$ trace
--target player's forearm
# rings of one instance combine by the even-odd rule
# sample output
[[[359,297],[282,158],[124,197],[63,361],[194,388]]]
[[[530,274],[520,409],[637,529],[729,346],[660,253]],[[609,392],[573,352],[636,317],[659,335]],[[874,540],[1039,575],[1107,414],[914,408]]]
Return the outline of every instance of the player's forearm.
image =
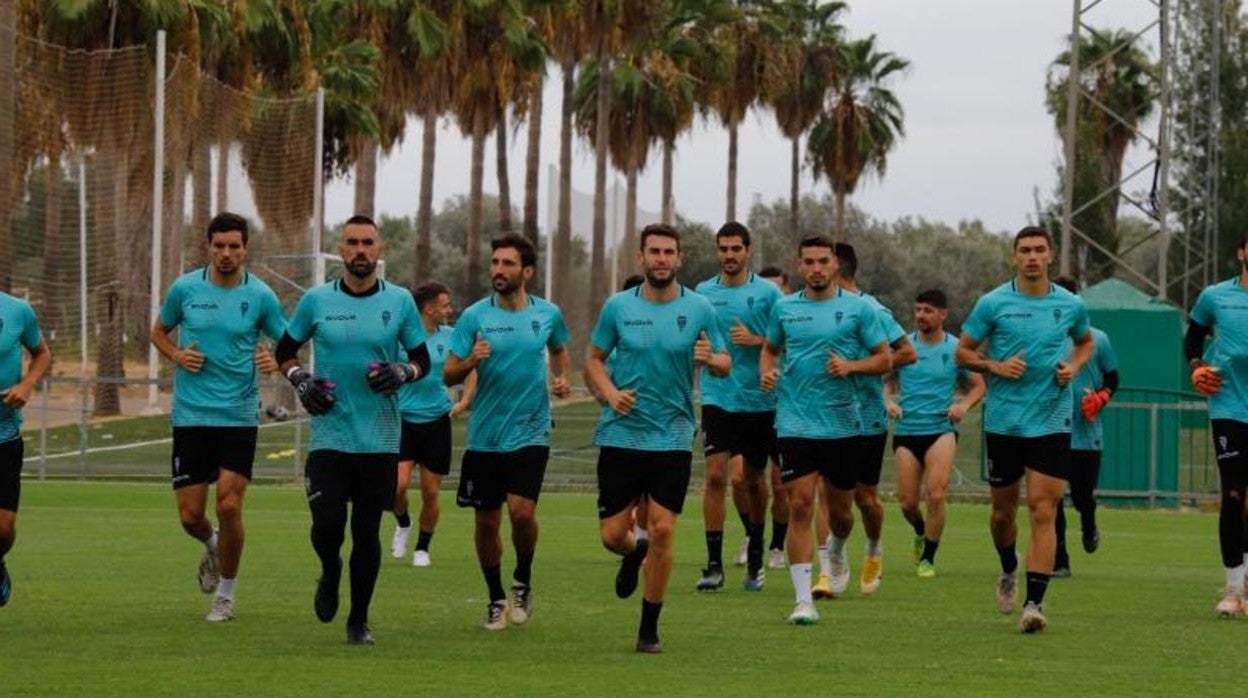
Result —
[[[991,374],[994,362],[979,354],[976,349],[959,346],[956,351],[955,358],[957,365],[970,371],[981,374]]]
[[[969,381],[969,387],[966,394],[961,402],[968,411],[975,407],[982,400],[986,393],[986,384],[983,377],[977,375],[971,377]]]
[[[449,354],[443,368],[443,381],[445,385],[450,386],[457,385],[465,380],[467,376],[476,366],[469,360],[463,360],[453,354]]]
[[[725,377],[729,375],[731,371],[731,357],[725,352],[712,354],[711,358],[706,365],[711,374],[717,377]]]
[[[893,370],[915,363],[918,357],[916,349],[910,341],[903,337],[891,351],[891,365]]]
[[[591,356],[587,359],[584,376],[587,384],[593,393],[604,399],[616,391],[616,387],[610,377],[606,369],[605,362],[601,359]]]
[[[169,336],[170,329],[166,328],[158,321],[152,327],[150,336],[150,340],[153,346],[157,349],[158,353],[166,359],[177,363],[177,356],[179,349]]]
[[[1070,363],[1071,368],[1077,373],[1091,360],[1095,347],[1094,341],[1090,333],[1074,345]]]
[[[873,352],[868,358],[850,362],[850,373],[875,376],[889,373],[892,369],[891,357],[888,351]]]
[[[568,378],[569,369],[570,363],[568,353],[564,347],[550,352],[550,357],[549,368],[550,374],[553,379],[564,379]]]
[[[52,353],[46,342],[42,341],[36,349],[31,352],[31,360],[28,366],[27,371],[22,380],[23,383],[32,388],[45,376],[52,364]]]

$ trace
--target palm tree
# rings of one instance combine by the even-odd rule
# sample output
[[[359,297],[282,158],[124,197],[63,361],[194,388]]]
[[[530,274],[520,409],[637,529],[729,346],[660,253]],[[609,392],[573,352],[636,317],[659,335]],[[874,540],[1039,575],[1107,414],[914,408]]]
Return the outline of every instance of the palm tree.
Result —
[[[9,291],[12,262],[11,248],[12,222],[8,213],[14,209],[15,196],[12,190],[16,181],[14,123],[13,118],[0,119],[0,211],[6,212],[0,215],[0,290]],[[0,114],[16,114],[16,56],[17,42],[15,32],[17,25],[15,0],[0,0],[0,48]]]
[[[910,66],[908,61],[892,53],[877,50],[875,34],[867,38],[848,42],[840,46],[837,55],[837,72],[838,82],[825,109],[812,129],[808,142],[808,153],[816,176],[826,177],[831,184],[836,202],[836,238],[844,238],[845,197],[854,191],[862,175],[869,171],[883,177],[887,163],[887,155],[904,132],[902,106],[894,93],[885,86],[886,80]]]
[[[431,266],[433,173],[436,154],[437,118],[449,105],[454,82],[453,65],[448,56],[450,36],[447,20],[451,15],[452,5],[449,0],[425,0],[413,4],[407,23],[408,36],[418,57],[415,73],[419,76],[418,88],[414,98],[415,109],[422,118],[422,159],[416,225],[415,279],[421,281],[429,278]]]
[[[548,27],[546,37],[554,58],[560,64],[562,80],[558,207],[556,228],[552,249],[547,254],[553,254],[552,289],[546,290],[553,301],[566,307],[571,301],[569,284],[571,271],[571,166],[573,118],[575,111],[574,97],[576,66],[588,51],[581,11],[582,7],[578,0],[557,0],[548,5],[549,23],[539,21],[539,27]]]

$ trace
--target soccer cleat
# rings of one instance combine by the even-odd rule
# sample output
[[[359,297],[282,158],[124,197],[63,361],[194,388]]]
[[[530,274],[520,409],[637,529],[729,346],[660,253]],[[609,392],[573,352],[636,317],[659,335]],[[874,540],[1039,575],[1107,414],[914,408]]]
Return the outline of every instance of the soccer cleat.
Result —
[[[0,562],[0,607],[6,606],[11,597],[12,591],[12,580],[7,570],[7,566],[2,562]]]
[[[622,599],[629,598],[636,590],[639,580],[639,571],[648,551],[648,539],[637,539],[634,551],[622,557],[619,570],[615,582],[615,590],[617,597]]]
[[[860,590],[862,594],[867,595],[873,594],[879,589],[882,579],[883,564],[881,555],[867,555],[864,559],[863,567],[860,579]]]
[[[332,621],[337,612],[339,603],[338,590],[338,579],[329,580],[323,575],[318,581],[314,601],[314,610],[317,618],[324,623]]]
[[[746,566],[748,559],[748,538],[743,539],[733,559],[734,566]]]
[[[1072,573],[1068,561],[1063,561],[1056,563],[1051,574],[1051,578],[1068,578],[1072,576]]]
[[[746,577],[743,581],[743,589],[748,592],[760,592],[764,589],[765,581],[765,570],[761,567],[756,572],[748,573]]]
[[[920,564],[921,558],[925,545],[924,535],[915,535],[914,538],[912,548],[912,565],[916,566]]]
[[[778,549],[771,549],[768,554],[767,567],[771,569],[784,569],[786,566],[785,551]]]
[[[1025,606],[1021,618],[1021,629],[1024,634],[1033,634],[1044,630],[1047,624],[1041,605],[1029,601]]]
[[[1016,603],[1017,588],[1016,579],[1017,572],[1012,573],[1002,573],[999,577],[996,589],[997,606],[1001,613],[1005,614],[1009,614],[1014,611]]]
[[[1234,618],[1245,611],[1244,602],[1240,595],[1233,590],[1228,589],[1225,595],[1215,608],[1215,612],[1219,618],[1226,619]]]
[[[396,527],[392,538],[391,555],[397,559],[403,559],[406,555],[406,551],[411,529],[411,527]]]
[[[702,569],[702,576],[696,584],[696,591],[719,591],[724,585],[724,574],[722,568],[718,567],[710,567]]]
[[[427,550],[416,550],[413,554],[412,564],[416,567],[427,567],[431,566],[431,558]]]
[[[797,602],[793,610],[788,619],[789,623],[795,625],[815,625],[818,621],[819,615],[813,603],[807,602]]]
[[[1094,527],[1088,530],[1084,530],[1082,536],[1082,541],[1083,549],[1089,554],[1095,553],[1099,546],[1099,530]]]
[[[347,645],[355,645],[370,646],[376,643],[367,624],[352,625],[348,624],[346,630]]]
[[[215,591],[219,583],[220,577],[219,559],[216,551],[205,550],[198,569],[198,581],[202,592],[207,594]]]
[[[233,609],[233,599],[225,597],[217,596],[214,600],[205,620],[209,622],[224,622],[233,620],[234,616]]]
[[[844,595],[845,591],[847,590],[851,573],[851,569],[843,552],[839,559],[835,555],[832,559],[830,574],[830,590],[833,597],[838,597]]]
[[[530,619],[532,612],[532,588],[528,585],[513,581],[512,588],[512,600],[508,610],[508,619],[512,625],[522,625]]]
[[[829,574],[825,571],[821,571],[815,584],[812,588],[812,597],[815,599],[830,599],[835,597],[832,591]]]
[[[499,600],[487,604],[487,610],[486,619],[483,625],[484,629],[493,631],[504,630],[507,626],[506,614],[507,604],[505,600]]]
[[[652,640],[644,639],[639,637],[636,644],[635,649],[636,653],[654,654],[662,653],[662,647],[661,643],[657,637]]]
[[[921,579],[928,579],[936,577],[936,572],[933,562],[921,559],[916,570],[916,576]]]

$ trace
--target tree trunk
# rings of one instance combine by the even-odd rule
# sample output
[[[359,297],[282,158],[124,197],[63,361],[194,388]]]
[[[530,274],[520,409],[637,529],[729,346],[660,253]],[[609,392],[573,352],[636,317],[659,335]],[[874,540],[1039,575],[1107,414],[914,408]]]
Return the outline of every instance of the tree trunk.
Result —
[[[11,215],[15,208],[17,175],[15,130],[16,116],[16,41],[6,40],[0,43],[0,189],[0,291],[10,291],[13,258],[12,249],[13,224]],[[0,25],[7,32],[9,27],[16,27],[16,13],[15,0],[0,0]]]
[[[423,117],[423,139],[418,211],[416,225],[416,244],[415,279],[418,284],[429,279],[431,270],[432,222],[432,209],[433,181],[437,134],[437,110],[432,106],[428,106]]]
[[[172,182],[170,204],[166,210],[166,225],[169,232],[169,242],[165,250],[165,267],[164,278],[170,283],[183,273],[185,256],[185,229],[184,210],[188,173],[185,160],[180,157],[173,167],[174,176]],[[270,246],[269,253],[277,252]]]
[[[217,145],[218,159],[216,181],[215,213],[232,210],[229,201],[229,179],[231,155],[229,142],[224,142]]]
[[[662,222],[667,225],[674,225],[673,177],[673,165],[674,143],[666,140],[663,145],[662,178],[662,195],[661,218]]]
[[[844,241],[846,236],[845,233],[845,194],[839,191],[835,193],[835,222],[834,241]]]
[[[192,233],[197,239],[205,234],[211,217],[212,175],[210,146],[205,143],[197,143],[194,147],[192,157],[192,172],[193,178],[192,201]],[[193,264],[197,266],[202,260],[202,254],[196,254]]]
[[[543,102],[542,88],[544,81],[539,81],[530,102],[528,117],[525,187],[525,198],[523,212],[523,233],[536,247],[538,243],[539,229],[538,218],[539,213],[538,194],[540,171],[540,150]],[[549,288],[544,292],[549,295]]]
[[[606,192],[611,77],[610,55],[602,49],[599,53],[599,77],[597,89],[597,108],[595,150],[596,157],[590,277],[590,289],[588,311],[588,320],[591,324],[597,321],[598,315],[607,294],[607,277],[605,272]]]
[[[376,181],[378,161],[378,146],[370,141],[364,141],[361,146],[355,169],[356,177],[354,195],[354,213],[367,216],[373,217],[375,212],[375,203]]]
[[[64,329],[63,294],[58,291],[57,284],[62,271],[68,266],[68,261],[60,254],[62,250],[61,236],[62,220],[62,174],[60,153],[50,153],[45,175],[45,213],[43,242],[42,303],[40,323],[44,331],[55,335]]]
[[[469,216],[466,245],[466,257],[464,291],[464,307],[481,296],[480,281],[481,272],[480,253],[483,203],[482,196],[484,150],[486,137],[485,121],[481,116],[475,117],[472,137],[471,176],[469,200]]]
[[[574,115],[575,61],[563,63],[562,70],[563,81],[562,88],[559,168],[559,187],[558,218],[554,244],[553,273],[551,296],[555,303],[565,307],[570,303],[571,201],[572,124]]]
[[[729,129],[728,176],[726,202],[726,221],[736,221],[737,174],[738,136],[737,124],[732,124]]]
[[[499,235],[514,232],[511,215],[509,174],[508,169],[507,136],[506,130],[507,126],[506,110],[500,107],[497,111],[496,138],[496,164],[498,185]]]
[[[626,175],[626,187],[625,230],[624,238],[615,252],[617,261],[618,277],[621,281],[633,273],[636,267],[635,252],[638,248],[637,215],[637,185],[638,173],[636,167],[630,167]],[[613,288],[612,293],[617,289]]]
[[[800,209],[799,188],[800,166],[799,144],[800,136],[796,136],[792,138],[791,149],[791,177],[789,229],[790,239],[795,242],[799,239],[800,217]]]
[[[95,321],[100,330],[98,343],[96,377],[102,379],[124,379],[124,353],[123,338],[124,306],[121,290],[118,255],[123,248],[123,228],[126,224],[126,188],[129,172],[123,153],[113,153],[113,171],[101,179],[96,188],[101,194],[101,201],[106,203],[104,210],[97,209],[95,223],[94,265],[97,272],[96,282],[90,285],[95,289],[96,308]],[[94,416],[114,416],[121,413],[119,384],[96,383]]]

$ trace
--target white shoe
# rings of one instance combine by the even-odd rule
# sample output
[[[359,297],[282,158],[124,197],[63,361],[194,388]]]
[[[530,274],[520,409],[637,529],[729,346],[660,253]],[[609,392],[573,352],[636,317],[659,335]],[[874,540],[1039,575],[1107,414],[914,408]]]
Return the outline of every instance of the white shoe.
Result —
[[[202,593],[213,593],[217,588],[220,580],[220,572],[219,561],[217,551],[211,551],[206,549],[200,563],[198,573],[198,580]]]
[[[1225,595],[1215,607],[1215,611],[1219,618],[1227,619],[1236,617],[1245,612],[1243,600],[1236,591],[1228,589]]]
[[[221,622],[230,621],[234,619],[233,606],[233,599],[219,596],[216,596],[209,611],[204,620],[211,622]]]
[[[1025,606],[1021,618],[1021,629],[1024,634],[1033,634],[1044,630],[1047,624],[1047,622],[1040,606],[1033,602],[1028,602]]]
[[[411,529],[411,527],[396,527],[393,535],[392,542],[391,553],[393,558],[400,559],[406,557],[406,551]]]
[[[834,597],[839,597],[843,595],[847,589],[851,574],[851,569],[846,557],[843,553],[839,558],[834,556],[831,561],[830,578],[830,589]]]
[[[747,539],[743,539],[734,557],[733,562],[735,566],[746,566],[748,559],[748,537]]]
[[[530,618],[532,611],[532,591],[530,586],[514,582],[511,589],[512,595],[511,602],[508,606],[508,621],[515,625],[522,625]]]
[[[485,630],[496,631],[506,629],[507,625],[506,613],[507,605],[505,599],[487,604],[487,615],[483,626]]]
[[[789,617],[788,622],[795,625],[815,625],[818,621],[819,615],[813,603],[807,602],[797,602],[793,611]]]
[[[1004,573],[1000,574],[996,590],[996,597],[999,611],[1004,614],[1010,614],[1015,610],[1017,591],[1017,571],[1009,574]]]
[[[429,553],[424,550],[416,550],[413,554],[412,564],[416,567],[427,567],[431,566],[431,559]]]
[[[786,566],[785,552],[783,550],[773,549],[768,552],[768,558],[767,567],[771,569],[784,569]]]

